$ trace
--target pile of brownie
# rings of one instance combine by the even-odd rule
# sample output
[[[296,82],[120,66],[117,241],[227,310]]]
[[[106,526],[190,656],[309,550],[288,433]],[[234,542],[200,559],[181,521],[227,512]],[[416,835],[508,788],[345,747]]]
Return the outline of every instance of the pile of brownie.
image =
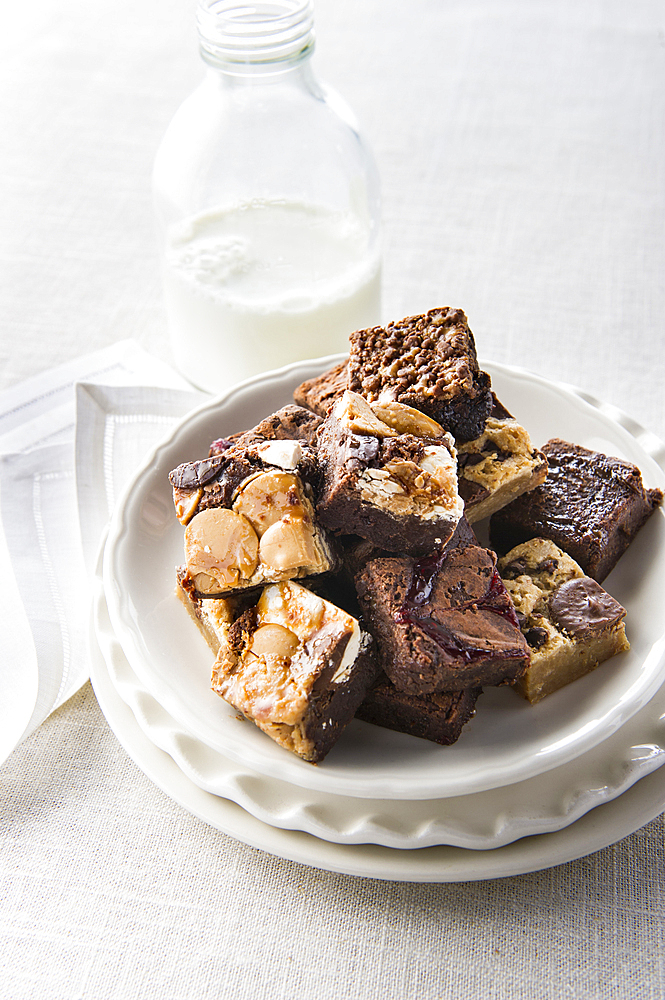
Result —
[[[623,624],[625,610],[599,585],[663,497],[659,490],[645,490],[638,468],[558,439],[533,449],[527,432],[493,395],[489,376],[479,368],[473,336],[462,311],[444,308],[351,335],[349,360],[298,387],[291,403],[253,428],[214,441],[206,458],[182,464],[170,474],[177,516],[185,529],[185,565],[178,569],[179,595],[216,654],[211,687],[282,746],[315,763],[323,759],[352,717],[448,745],[457,740],[485,686],[512,685],[533,703],[628,647]],[[490,517],[490,549],[479,544],[471,524]]]

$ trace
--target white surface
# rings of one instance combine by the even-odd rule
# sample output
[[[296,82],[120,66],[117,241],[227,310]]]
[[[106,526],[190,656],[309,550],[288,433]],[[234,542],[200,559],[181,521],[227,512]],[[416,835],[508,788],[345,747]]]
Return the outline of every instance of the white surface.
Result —
[[[233,802],[202,789],[143,733],[134,716],[117,691],[93,636],[92,683],[104,712],[117,737],[139,767],[164,791],[179,804],[212,826],[246,843],[291,860],[351,875],[403,881],[448,882],[498,878],[537,870],[577,858],[612,843],[660,813],[665,803],[665,768],[658,768],[616,799],[594,810],[560,831],[528,837],[495,849],[470,850],[454,846],[437,846],[400,850],[373,844],[333,843],[297,830],[280,829],[262,822]],[[125,671],[131,684],[131,669],[126,663]],[[154,701],[146,692],[143,700]]]
[[[324,762],[315,768],[287,753],[256,728],[238,723],[235,711],[210,690],[211,652],[174,593],[174,567],[183,562],[183,529],[174,517],[168,472],[184,461],[205,457],[212,439],[255,424],[291,399],[291,389],[323,367],[311,361],[256,378],[187,416],[164,444],[149,457],[117,507],[109,531],[104,562],[105,591],[114,628],[133,669],[167,711],[207,745],[261,773],[323,792],[377,798],[432,798],[476,792],[528,778],[566,762],[601,742],[644,705],[664,679],[665,627],[661,614],[661,584],[665,574],[665,516],[657,510],[606,582],[607,589],[628,609],[627,624],[632,650],[533,707],[509,689],[485,689],[475,715],[454,747],[444,747],[354,720]],[[524,372],[486,363],[498,397],[529,431],[535,444],[557,435],[637,462],[649,486],[665,485],[665,475],[656,458],[665,465],[665,447],[643,434],[641,442],[639,430],[619,417],[565,389]]]
[[[175,721],[142,685],[128,663],[111,627],[100,575],[95,581],[94,624],[96,645],[105,661],[104,673],[133,714],[141,730],[155,746],[167,752],[186,777],[199,788],[235,802],[261,822],[283,829],[307,832],[320,839],[343,844],[377,844],[398,849],[418,849],[441,844],[476,850],[494,849],[526,836],[563,829],[593,808],[616,797],[665,763],[665,686],[633,718],[599,746],[569,762],[542,775],[498,789],[465,796],[420,800],[392,800],[341,796],[304,789],[273,777],[266,777],[208,747]],[[114,715],[108,720],[114,728]],[[123,730],[116,734],[123,741]]]

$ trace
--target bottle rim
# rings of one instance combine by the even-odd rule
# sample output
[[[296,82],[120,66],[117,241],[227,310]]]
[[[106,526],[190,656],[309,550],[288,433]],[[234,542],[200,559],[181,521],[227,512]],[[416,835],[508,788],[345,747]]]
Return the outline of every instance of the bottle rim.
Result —
[[[198,0],[197,22],[202,56],[207,61],[216,65],[268,64],[298,61],[311,53],[314,46],[312,0],[258,0],[251,2],[244,0]]]

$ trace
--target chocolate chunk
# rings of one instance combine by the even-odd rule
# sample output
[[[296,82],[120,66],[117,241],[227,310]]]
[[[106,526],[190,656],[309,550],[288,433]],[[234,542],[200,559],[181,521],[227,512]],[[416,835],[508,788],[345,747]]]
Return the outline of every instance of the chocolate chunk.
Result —
[[[547,630],[539,626],[535,626],[527,629],[524,633],[525,638],[528,644],[531,648],[538,649],[542,647],[547,642],[548,636]]]
[[[596,636],[620,622],[625,616],[625,609],[595,581],[587,576],[570,580],[553,592],[549,599],[549,609],[553,621],[570,636],[580,640]]]
[[[473,466],[485,460],[486,455],[480,452],[476,453],[466,452],[460,452],[458,455],[458,470],[462,470],[468,466]]]
[[[504,567],[502,574],[503,578],[506,579],[511,580],[525,574],[527,570],[527,565],[525,559],[516,559]]]
[[[465,515],[470,518],[470,510],[478,506],[481,502],[490,496],[490,491],[486,488],[475,482],[460,476],[458,483],[458,491],[465,505]]]
[[[189,489],[198,488],[213,480],[220,471],[221,463],[213,458],[208,458],[201,460],[182,464],[170,473],[169,478],[171,485],[179,489]]]
[[[494,393],[492,393],[492,407],[490,415],[492,417],[499,420],[513,419],[513,416],[500,401],[499,401]]]

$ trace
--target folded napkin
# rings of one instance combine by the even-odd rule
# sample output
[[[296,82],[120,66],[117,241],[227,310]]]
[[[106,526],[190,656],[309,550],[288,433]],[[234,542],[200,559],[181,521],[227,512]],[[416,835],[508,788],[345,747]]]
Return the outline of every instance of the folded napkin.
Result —
[[[61,366],[0,394],[0,618],[4,648],[0,708],[0,763],[59,706],[64,703],[88,678],[87,636],[90,589],[87,581],[95,563],[98,545],[116,499],[146,455],[180,417],[206,398],[164,363],[152,357],[131,340]]]

